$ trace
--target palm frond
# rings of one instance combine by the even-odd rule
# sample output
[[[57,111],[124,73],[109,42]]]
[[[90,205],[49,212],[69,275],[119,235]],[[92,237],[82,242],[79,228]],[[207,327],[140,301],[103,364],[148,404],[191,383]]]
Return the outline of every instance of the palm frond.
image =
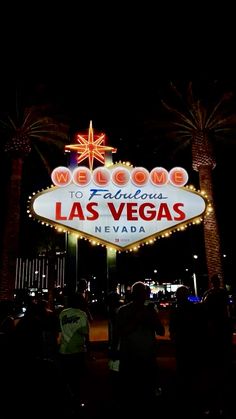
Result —
[[[34,144],[34,147],[37,152],[38,155],[43,163],[43,164],[46,169],[49,176],[51,175],[52,169],[49,164],[48,162],[40,150],[37,146],[38,145]]]
[[[232,128],[230,127],[220,127],[218,128],[217,128],[213,131],[216,133],[221,132],[223,132],[228,133],[226,132],[232,133]]]
[[[188,84],[186,97],[187,103],[190,109],[191,109],[192,106],[195,102],[193,94],[192,82],[190,81]]]
[[[47,153],[48,157],[45,157],[42,147],[46,144],[53,147],[55,152],[59,149],[63,156],[64,145],[68,142],[68,125],[58,122],[54,119],[40,114],[39,109],[35,108],[30,109],[26,109],[24,113],[23,112],[21,121],[16,121],[9,116],[7,116],[6,120],[0,121],[2,136],[4,143],[4,151],[14,155],[18,155],[24,158],[29,155],[33,147],[37,152],[37,154],[43,163],[48,173],[50,173],[51,168],[48,162],[49,160],[48,156],[55,153]],[[45,147],[45,152],[47,151]]]
[[[208,118],[206,121],[206,125],[205,123],[206,128],[209,128],[210,125],[212,130],[214,127],[214,125],[217,120],[217,113],[222,104],[227,100],[229,100],[230,97],[229,96],[225,94],[220,99],[216,104],[213,109]]]
[[[184,103],[184,99],[182,94],[178,89],[172,80],[171,82],[170,80],[170,86],[171,88],[179,99]]]
[[[232,97],[232,93],[230,92],[224,93],[210,111],[205,107],[200,99],[194,99],[192,82],[189,82],[186,93],[186,99],[184,102],[184,96],[174,84],[172,83],[171,87],[178,99],[180,99],[182,104],[185,103],[186,107],[186,111],[184,112],[180,109],[174,107],[162,100],[162,105],[170,112],[175,115],[177,120],[172,121],[172,125],[179,127],[179,133],[181,136],[186,135],[189,130],[189,137],[191,140],[191,134],[204,131],[209,133],[211,131],[216,133],[222,130],[229,131],[225,128],[233,129],[236,125],[236,113],[226,116],[226,109],[223,113],[220,109],[225,102],[229,102]]]
[[[10,129],[17,130],[17,126],[15,124],[13,120],[9,115],[8,117],[9,125],[8,126]]]
[[[24,129],[29,126],[30,126],[30,122],[29,124],[30,119],[32,119],[33,118],[32,113],[33,112],[28,111],[24,113],[23,121],[21,126],[22,128],[23,129]]]
[[[13,129],[12,125],[9,124],[9,121],[7,121],[7,122],[1,119],[0,122],[0,129],[4,130],[4,131],[8,130]]]
[[[194,122],[186,116],[183,112],[179,111],[175,108],[172,107],[168,105],[165,101],[161,100],[161,102],[165,108],[169,111],[173,113],[178,117],[185,122],[186,125],[188,125],[194,129],[197,129],[196,125],[194,125]]]
[[[198,125],[199,121],[197,114],[196,104],[193,93],[192,83],[191,80],[188,84],[187,89],[186,100],[183,95],[176,86],[173,82],[171,82],[171,86],[176,95],[180,100],[185,109],[186,115],[188,114],[192,120],[194,124]]]
[[[186,131],[191,131],[187,125],[186,127],[186,124],[174,121],[172,124],[176,126],[178,126],[184,128],[185,128]],[[193,131],[196,131],[196,129],[195,127]]]
[[[232,114],[234,115],[230,115],[221,119],[220,120],[220,116],[216,117],[212,122],[212,124],[209,124],[208,128],[210,129],[214,129],[214,130],[219,126],[224,126],[229,125],[231,126],[231,130],[236,124],[236,114]]]
[[[47,143],[53,145],[54,145],[59,149],[64,149],[65,143],[65,142],[60,140],[59,138],[53,137],[50,134],[50,133],[46,135],[45,133],[42,137],[42,134],[40,133],[38,134],[33,134],[31,135],[31,139],[35,138],[34,139],[39,143]],[[35,144],[35,142],[33,142],[33,147]]]

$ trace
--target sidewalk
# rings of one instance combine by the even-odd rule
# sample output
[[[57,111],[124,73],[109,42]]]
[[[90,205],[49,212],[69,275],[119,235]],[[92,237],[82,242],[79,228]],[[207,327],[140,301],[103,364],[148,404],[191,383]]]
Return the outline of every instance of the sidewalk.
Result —
[[[126,413],[122,408],[122,400],[117,404],[116,373],[110,373],[108,366],[107,321],[94,321],[91,330],[91,347],[93,359],[89,361],[89,370],[85,390],[88,396],[87,403],[87,409],[84,410],[84,414],[87,419],[114,418],[123,417]],[[146,414],[146,418],[158,416],[159,419],[179,417],[184,418],[184,407],[187,401],[185,394],[181,395],[181,401],[177,400],[178,387],[176,380],[176,364],[173,344],[167,336],[158,338],[158,354],[157,361],[159,368],[158,374],[162,391],[162,395],[157,397],[155,410]],[[230,381],[226,383],[222,383],[222,387],[228,387],[229,390],[226,396],[225,406],[228,414],[220,417],[233,418],[236,414],[236,407],[234,404],[234,399],[236,392],[235,374],[236,372],[236,351],[234,351],[234,360],[230,377]],[[189,419],[195,418],[201,419],[205,417],[213,417],[208,415],[204,415],[201,410],[198,398],[202,391],[206,386],[206,377],[202,376],[201,380],[195,383],[194,400],[190,406],[186,417]],[[190,364],[190,371],[195,372],[195,366]]]
[[[115,419],[125,417],[127,412],[122,405],[122,400],[118,399],[117,384],[118,376],[116,372],[111,373],[108,368],[107,348],[104,342],[92,344],[92,354],[94,358],[89,361],[89,369],[85,386],[85,392],[87,395],[87,407],[84,411],[84,418],[91,419],[110,418]],[[159,352],[157,359],[159,370],[158,372],[160,385],[162,389],[162,394],[156,398],[155,408],[148,412],[148,408],[145,417],[148,419],[156,416],[160,419],[174,418],[177,417],[192,419],[202,419],[206,417],[213,417],[203,414],[203,410],[198,399],[203,387],[205,386],[204,377],[200,383],[196,383],[195,391],[193,395],[193,401],[189,408],[187,415],[184,417],[184,408],[188,402],[185,394],[181,394],[181,400],[177,400],[177,395],[178,391],[176,379],[176,367],[175,358],[169,341],[160,341]],[[227,415],[222,415],[221,418],[235,418],[236,414],[236,407],[234,403],[236,388],[235,377],[236,369],[234,363],[230,383],[222,383],[222,386],[229,387],[229,391],[226,396],[226,403]],[[194,371],[194,365],[189,367]]]
[[[121,412],[118,408],[117,402],[117,387],[118,373],[110,373],[108,366],[108,323],[106,319],[95,319],[91,323],[90,329],[91,357],[89,363],[89,368],[85,391],[88,394],[87,407],[84,412],[85,417],[89,419],[112,418],[125,415],[125,411]],[[162,384],[164,395],[161,399],[164,400],[165,395],[170,382],[174,385],[175,365],[175,360],[173,346],[167,337],[158,337],[158,351],[159,355],[157,360],[159,367],[160,380]],[[122,407],[122,402],[120,399],[118,403]],[[160,412],[158,412],[158,417],[161,417]],[[157,401],[160,406],[161,400]]]
[[[90,342],[107,342],[108,340],[108,321],[107,319],[103,317],[104,318],[95,317],[90,324]],[[159,336],[158,339],[160,340],[169,341],[168,321],[166,319],[162,320],[163,324],[165,328],[165,336]]]

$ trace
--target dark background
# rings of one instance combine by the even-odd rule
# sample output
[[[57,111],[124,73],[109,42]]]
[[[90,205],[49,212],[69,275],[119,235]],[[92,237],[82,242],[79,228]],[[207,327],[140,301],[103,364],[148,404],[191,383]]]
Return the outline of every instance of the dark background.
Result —
[[[192,43],[193,20],[189,21],[188,30],[184,31],[179,20],[176,28],[172,25],[173,15],[168,13],[168,23],[161,29],[162,17],[149,11],[147,19],[144,9],[137,18],[137,10],[131,15],[118,6],[116,12],[100,19],[95,13],[82,15],[65,8],[61,11],[57,9],[52,17],[45,8],[37,8],[33,19],[13,19],[3,32],[2,63],[0,71],[0,109],[1,117],[9,113],[14,116],[17,101],[21,107],[36,104],[47,104],[51,112],[70,127],[69,132],[70,142],[76,131],[86,131],[92,119],[95,131],[107,133],[108,144],[118,149],[113,161],[128,160],[135,166],[143,166],[150,170],[159,165],[169,170],[176,165],[185,167],[189,174],[189,182],[198,188],[198,175],[192,170],[190,148],[177,151],[174,142],[167,139],[164,130],[155,130],[155,121],[166,121],[160,99],[167,99],[169,94],[169,81],[174,80],[181,88],[192,79],[200,92],[219,79],[219,90],[232,91],[236,97],[236,82],[232,50],[229,55],[222,36],[218,39],[212,35],[202,43],[198,34],[198,46]],[[185,269],[196,269],[204,284],[206,271],[202,225],[190,227],[184,233],[176,233],[167,239],[159,239],[154,246],[143,246],[137,254],[123,253],[117,255],[118,275],[127,282],[154,276],[153,270],[157,268],[157,280],[164,281],[183,279],[190,281]],[[213,173],[215,198],[223,251],[228,256],[224,259],[227,282],[233,282],[235,274],[235,263],[234,178],[235,141],[229,144],[223,141],[216,146],[217,166]],[[52,182],[33,152],[25,164],[23,184],[22,206],[21,255],[31,255],[38,251],[39,243],[52,239],[56,241],[58,248],[64,248],[64,237],[56,235],[49,229],[40,225],[34,220],[29,220],[26,214],[28,195],[47,186]],[[82,276],[96,275],[103,284],[106,277],[106,256],[103,248],[93,248],[81,240],[80,245],[80,270]],[[5,178],[8,166],[6,156],[1,152],[2,203],[1,208],[1,229],[4,223]],[[56,154],[50,158],[53,167],[66,162],[63,155]],[[193,266],[193,257],[195,253],[199,255],[197,266]],[[11,37],[13,28],[16,36]]]
[[[92,120],[95,131],[107,133],[108,144],[118,148],[113,161],[128,160],[136,166],[144,166],[150,170],[159,165],[169,170],[176,165],[185,167],[189,174],[189,182],[198,188],[198,175],[191,168],[191,158],[190,149],[185,149],[175,152],[175,143],[167,138],[163,132],[149,128],[155,119],[165,118],[160,101],[168,92],[168,80],[164,79],[140,81],[140,86],[133,82],[120,84],[101,83],[97,80],[91,81],[86,79],[86,84],[79,77],[72,80],[67,79],[43,81],[8,80],[8,84],[4,86],[1,104],[1,111],[14,113],[16,93],[21,107],[33,103],[49,103],[49,110],[69,125],[69,142],[72,142],[74,132],[87,130],[90,120]],[[182,279],[188,281],[193,267],[192,254],[199,254],[197,273],[205,279],[206,269],[202,225],[189,227],[185,232],[173,234],[171,238],[158,240],[155,245],[142,247],[135,255],[126,253],[118,254],[117,261],[118,275],[127,282],[133,282],[134,280],[155,277],[164,282]],[[215,196],[222,243],[222,251],[228,256],[224,259],[227,281],[231,283],[234,273],[235,247],[233,238],[234,224],[233,198],[234,194],[234,155],[235,146],[224,141],[217,143],[217,166],[213,173]],[[31,193],[50,185],[50,179],[36,154],[32,153],[25,163],[22,202],[21,251],[22,255],[30,255],[37,252],[38,246],[46,241],[55,240],[61,250],[64,246],[64,237],[59,237],[51,230],[26,217],[27,198]],[[103,248],[95,249],[82,241],[80,245],[80,268],[82,276],[95,275],[103,282],[106,275],[106,256]],[[52,165],[66,164],[66,158],[62,153],[49,156]],[[1,176],[4,198],[4,179],[9,164],[2,152],[1,159],[1,170],[5,172]],[[230,83],[223,81],[227,89]],[[230,89],[236,89],[233,81]],[[2,209],[4,212],[4,199],[2,198]],[[180,86],[185,82],[177,80]],[[189,274],[184,270],[190,268]],[[152,273],[157,268],[157,274]]]

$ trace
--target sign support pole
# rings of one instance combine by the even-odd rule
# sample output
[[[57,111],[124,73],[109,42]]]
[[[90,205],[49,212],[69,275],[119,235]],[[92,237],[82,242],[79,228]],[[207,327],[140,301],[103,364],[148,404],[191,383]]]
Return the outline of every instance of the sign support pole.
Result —
[[[107,276],[107,290],[106,288],[107,295],[111,290],[111,279],[115,276],[116,272],[116,250],[112,248],[108,248],[107,246],[106,254],[106,258],[107,270],[106,268]],[[110,151],[106,151],[105,154],[105,166],[109,166],[109,165],[113,164],[112,157],[112,152]]]
[[[76,287],[78,278],[78,240],[76,236],[67,232],[65,235],[66,257],[65,272],[65,280],[67,292],[67,295],[72,293],[76,291]],[[77,152],[69,152],[68,167],[70,170],[74,170],[78,166],[77,161]]]

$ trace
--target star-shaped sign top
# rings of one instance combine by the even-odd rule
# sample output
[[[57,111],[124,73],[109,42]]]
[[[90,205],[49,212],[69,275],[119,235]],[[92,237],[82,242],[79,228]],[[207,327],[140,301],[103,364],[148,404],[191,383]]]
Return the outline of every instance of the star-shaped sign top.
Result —
[[[65,147],[66,150],[74,151],[80,154],[77,160],[79,164],[88,157],[89,163],[89,167],[91,171],[93,168],[94,158],[104,164],[105,162],[105,157],[104,155],[106,151],[110,151],[114,154],[118,149],[104,145],[105,139],[105,134],[103,133],[99,135],[94,135],[94,133],[92,125],[92,121],[90,121],[89,129],[88,130],[88,134],[86,135],[77,134],[76,140],[78,141],[78,144],[72,144]]]

